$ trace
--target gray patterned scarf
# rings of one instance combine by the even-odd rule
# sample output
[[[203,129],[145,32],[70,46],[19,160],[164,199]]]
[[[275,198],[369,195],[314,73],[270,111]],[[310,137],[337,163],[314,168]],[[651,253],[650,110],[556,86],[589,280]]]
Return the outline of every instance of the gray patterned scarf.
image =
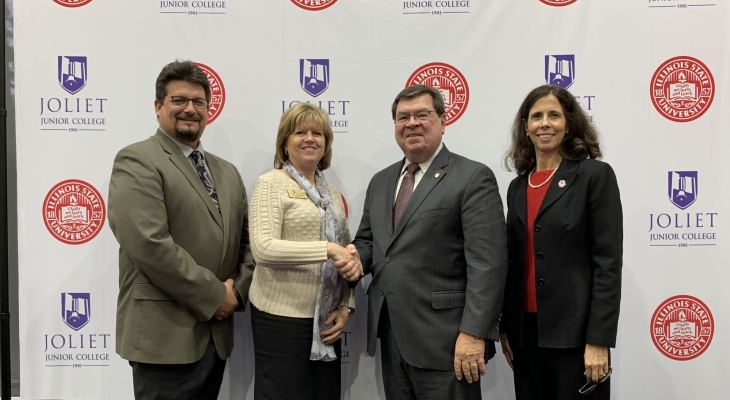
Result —
[[[331,259],[329,259],[321,264],[321,278],[317,294],[314,316],[313,331],[313,338],[310,356],[310,360],[332,361],[338,359],[332,345],[325,345],[321,340],[320,331],[328,329],[332,324],[325,326],[325,321],[330,314],[338,308],[341,298],[341,278]],[[316,188],[298,171],[288,162],[282,167],[306,192],[310,200],[318,207],[321,218],[321,238],[326,241],[336,243],[344,247],[341,221],[335,212],[329,187],[323,174],[318,168],[315,172],[315,178]]]

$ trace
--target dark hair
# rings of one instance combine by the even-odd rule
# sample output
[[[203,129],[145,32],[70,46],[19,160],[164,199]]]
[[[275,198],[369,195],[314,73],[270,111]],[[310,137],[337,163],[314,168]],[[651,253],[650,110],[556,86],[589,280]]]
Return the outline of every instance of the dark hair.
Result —
[[[511,131],[511,145],[504,159],[504,166],[507,171],[515,170],[519,175],[534,169],[536,162],[536,156],[533,143],[526,134],[527,130],[527,122],[529,111],[538,100],[549,95],[554,95],[558,100],[564,112],[566,120],[566,134],[559,148],[559,152],[562,157],[571,160],[580,160],[588,158],[597,159],[602,157],[597,130],[589,121],[588,117],[570,92],[562,87],[551,85],[543,85],[532,90],[523,101],[515,117]]]
[[[320,108],[309,103],[304,102],[300,102],[291,107],[282,115],[279,126],[276,142],[276,150],[274,160],[274,167],[280,170],[289,159],[289,157],[284,150],[288,139],[296,130],[304,125],[309,125],[322,131],[325,141],[325,147],[323,156],[319,161],[317,167],[320,171],[326,170],[330,166],[332,155],[332,145],[334,137],[327,113]]]
[[[191,61],[187,60],[183,61],[177,60],[166,65],[159,74],[156,81],[156,98],[160,103],[164,103],[164,100],[167,96],[168,84],[173,81],[181,80],[196,84],[200,84],[203,88],[205,93],[205,100],[210,101],[211,90],[207,76],[202,70]]]
[[[397,95],[392,105],[392,118],[395,120],[397,105],[401,99],[412,99],[426,93],[431,96],[434,109],[440,118],[445,112],[444,100],[440,92],[436,89],[423,85],[414,85],[405,88]]]

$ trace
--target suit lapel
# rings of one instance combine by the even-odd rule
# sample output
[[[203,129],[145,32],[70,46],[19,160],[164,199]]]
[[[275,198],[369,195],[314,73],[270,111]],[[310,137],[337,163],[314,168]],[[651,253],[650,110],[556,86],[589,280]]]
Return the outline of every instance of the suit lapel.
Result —
[[[516,214],[522,223],[522,224],[526,226],[526,209],[527,211],[526,193],[527,183],[525,177],[528,175],[523,174],[520,178],[515,187],[514,210]]]
[[[201,198],[218,226],[223,229],[222,219],[208,193],[205,189],[197,173],[192,166],[190,162],[185,156],[177,145],[162,131],[158,130],[155,137],[161,144],[163,148],[168,154],[171,161],[181,172]]]
[[[402,214],[398,226],[394,228],[393,240],[397,237],[422,203],[441,180],[443,180],[447,172],[449,157],[450,153],[444,145],[440,154],[438,154],[422,177],[420,181],[411,196]]]
[[[547,192],[543,200],[536,218],[536,221],[542,213],[553,203],[559,199],[562,195],[566,193],[574,181],[577,175],[577,169],[578,163],[574,161],[563,159],[551,182]]]
[[[401,163],[397,163],[392,167],[390,172],[387,177],[385,192],[385,202],[384,207],[386,211],[384,224],[388,227],[388,231],[391,236],[393,235],[393,211],[395,199],[395,190],[405,159]]]
[[[233,206],[230,201],[229,185],[225,184],[224,179],[224,174],[217,157],[210,153],[206,153],[206,161],[211,172],[215,189],[217,194],[220,210],[220,214],[206,191],[208,201],[206,204],[210,203],[208,208],[211,209],[212,215],[223,229],[224,235],[222,243],[224,252],[228,242],[228,236],[230,233],[230,225],[231,207]]]

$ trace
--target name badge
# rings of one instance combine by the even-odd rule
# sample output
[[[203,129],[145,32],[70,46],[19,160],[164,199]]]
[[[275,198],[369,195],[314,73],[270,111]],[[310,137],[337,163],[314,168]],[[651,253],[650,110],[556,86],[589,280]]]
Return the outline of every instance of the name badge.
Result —
[[[288,189],[288,194],[290,198],[307,199],[308,197],[305,190],[303,189]]]

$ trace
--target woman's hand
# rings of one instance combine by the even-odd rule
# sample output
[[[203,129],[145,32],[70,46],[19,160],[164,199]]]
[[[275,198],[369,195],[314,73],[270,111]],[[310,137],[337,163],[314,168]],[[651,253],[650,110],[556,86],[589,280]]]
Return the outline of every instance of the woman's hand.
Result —
[[[590,344],[586,344],[584,356],[585,368],[584,376],[585,374],[587,381],[597,382],[607,374],[609,369],[608,354],[608,349],[606,346]]]
[[[340,338],[350,317],[350,310],[346,307],[341,307],[331,313],[325,322],[326,326],[334,321],[334,325],[328,329],[319,333],[324,344],[331,344]]]
[[[500,333],[499,338],[500,336],[500,342],[502,349],[504,355],[511,369],[514,369],[512,364],[513,358],[513,354],[509,343],[508,338],[506,333]]]
[[[363,276],[362,267],[357,251],[348,249],[350,245],[354,250],[354,246],[348,244],[348,248],[343,247],[333,242],[327,242],[327,256],[333,260],[334,267],[338,269],[338,273],[344,278],[349,281],[356,281]]]

